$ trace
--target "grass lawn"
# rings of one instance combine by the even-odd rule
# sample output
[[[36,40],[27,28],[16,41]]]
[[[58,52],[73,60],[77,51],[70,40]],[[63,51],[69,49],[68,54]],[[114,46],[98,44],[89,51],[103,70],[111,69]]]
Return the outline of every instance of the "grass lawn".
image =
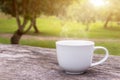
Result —
[[[37,40],[31,39],[33,40],[21,40],[21,43],[19,44],[26,45],[35,46],[40,47],[44,47],[47,48],[45,47],[50,48],[55,48],[55,41],[53,40]],[[120,43],[114,42],[96,42],[96,45],[94,46],[102,46],[106,47],[109,51],[110,54],[113,55],[119,55],[120,57]],[[8,38],[0,38],[0,43],[7,44],[11,43],[10,42]],[[95,53],[102,54],[104,54],[104,52],[100,50],[96,51],[95,52]]]
[[[1,19],[0,17],[0,33],[13,33],[17,28],[17,26],[16,22],[14,18],[8,19]]]
[[[37,34],[38,38],[40,36],[48,36],[65,37],[79,38],[82,39],[80,38],[97,39],[103,39],[104,41],[100,42],[101,41],[96,41],[96,45],[99,45],[107,47],[110,53],[110,54],[115,55],[120,55],[120,43],[118,42],[109,42],[105,41],[106,39],[111,39],[115,40],[116,39],[120,39],[120,25],[114,24],[116,23],[112,24],[113,26],[114,27],[110,27],[106,29],[105,29],[101,26],[103,26],[101,22],[98,22],[90,24],[90,29],[89,31],[85,31],[86,26],[81,23],[80,23],[73,21],[65,21],[65,20],[63,21],[57,18],[52,16],[53,17],[43,17],[38,19],[37,21],[37,25],[41,33],[39,34]],[[17,25],[15,19],[13,18],[11,19],[0,19],[0,34],[7,33],[12,33],[17,29]],[[45,47],[51,48],[55,48],[55,41],[53,40],[37,40],[33,39],[28,41],[29,40],[26,40],[22,39],[20,43],[21,44],[34,46]],[[8,38],[2,37],[0,35],[0,43],[7,44],[11,43],[10,42]],[[31,35],[36,36],[36,34],[32,33],[35,31],[33,29],[27,34]],[[99,53],[102,51],[98,51]]]
[[[116,26],[116,24],[114,27],[110,27],[106,29],[105,29],[101,26],[104,26],[100,24],[102,24],[101,22],[97,22],[93,24],[90,25],[90,29],[89,31],[85,31],[86,26],[80,23],[73,21],[63,21],[58,19],[58,18],[53,17],[50,17],[46,18],[39,18],[37,21],[37,25],[41,33],[39,34],[37,34],[37,35],[48,36],[54,36],[67,37],[65,38],[70,37],[85,38],[99,38],[110,39],[108,38],[112,39],[110,38],[115,39],[120,39],[120,25]],[[0,33],[12,33],[17,29],[17,25],[15,19],[13,18],[11,19],[0,19]],[[36,35],[36,34],[32,33],[34,32],[33,28],[28,34],[32,35]]]

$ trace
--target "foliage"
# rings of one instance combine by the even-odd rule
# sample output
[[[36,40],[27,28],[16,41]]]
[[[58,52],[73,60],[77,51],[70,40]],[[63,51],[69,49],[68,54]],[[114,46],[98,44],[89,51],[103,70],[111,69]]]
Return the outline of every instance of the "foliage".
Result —
[[[120,3],[120,0],[110,0],[111,4],[109,7],[109,12],[111,12],[113,14],[112,19],[115,21],[120,21],[120,5],[119,7]]]
[[[40,9],[41,13],[49,15],[57,15],[64,14],[66,10],[68,5],[73,3],[74,2],[78,0],[43,0],[39,2],[41,3],[40,4],[41,8]]]
[[[16,16],[16,12],[17,10],[18,14],[22,16],[31,18],[32,17],[39,15],[43,13],[45,14],[52,15],[59,14],[62,10],[63,12],[62,12],[63,14],[65,10],[67,6],[68,5],[75,1],[78,1],[76,0],[36,0],[38,1],[34,0],[1,0],[0,3],[2,11],[12,15],[12,16]]]

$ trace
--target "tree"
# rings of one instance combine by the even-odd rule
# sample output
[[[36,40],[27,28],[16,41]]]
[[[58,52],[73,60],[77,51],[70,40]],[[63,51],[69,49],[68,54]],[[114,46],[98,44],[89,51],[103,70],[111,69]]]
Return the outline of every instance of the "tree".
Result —
[[[119,7],[120,3],[120,0],[109,0],[109,5],[110,5],[106,11],[107,16],[108,15],[105,22],[104,27],[105,28],[109,27],[108,26],[109,21],[113,20],[116,21],[120,21],[120,5]]]
[[[39,9],[40,6],[38,5],[40,2],[41,1],[37,1],[37,2],[33,0],[1,0],[0,3],[2,11],[6,13],[11,15],[16,18],[16,23],[17,21],[18,28],[15,32],[11,38],[11,43],[14,44],[18,44],[22,35],[26,33],[30,30],[34,23],[34,18],[39,15],[40,11],[36,9]],[[30,21],[29,27],[25,30],[25,28]],[[38,6],[33,6],[36,5]]]
[[[73,20],[77,20],[75,21],[81,22],[86,25],[86,29],[84,30],[88,31],[89,29],[89,25],[90,23],[95,21],[95,16],[96,18],[95,14],[96,16],[96,12],[92,5],[87,1],[89,0],[82,0],[84,1],[79,1],[81,2],[74,4],[76,5],[71,5],[69,9],[68,8],[68,13],[67,14],[68,18],[71,18]]]
[[[74,0],[0,0],[0,7],[2,10],[4,12],[11,15],[16,18],[16,23],[17,21],[18,28],[15,32],[11,38],[11,43],[14,44],[19,44],[19,42],[22,36],[23,35],[29,31],[32,27],[32,25],[37,33],[38,31],[36,24],[36,18],[42,13],[44,13],[48,15],[52,15],[57,14],[58,16],[58,14],[61,10],[64,11],[66,6],[72,2],[72,1],[76,1]],[[27,29],[25,29],[28,23],[29,23],[29,25]]]

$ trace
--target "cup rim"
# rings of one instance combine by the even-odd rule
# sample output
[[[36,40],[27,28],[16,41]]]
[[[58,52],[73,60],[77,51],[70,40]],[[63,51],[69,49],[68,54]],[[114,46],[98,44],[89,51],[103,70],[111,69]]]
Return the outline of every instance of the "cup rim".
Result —
[[[65,46],[86,46],[92,45],[96,44],[92,41],[86,40],[58,40],[60,41],[56,41],[56,45]],[[71,43],[70,44],[70,42],[71,42]]]

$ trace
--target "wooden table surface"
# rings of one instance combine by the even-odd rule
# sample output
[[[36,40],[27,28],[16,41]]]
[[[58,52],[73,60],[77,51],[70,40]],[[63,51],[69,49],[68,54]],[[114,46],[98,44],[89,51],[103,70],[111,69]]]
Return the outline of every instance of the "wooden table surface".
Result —
[[[89,68],[84,74],[80,75],[68,75],[63,72],[65,71],[63,71],[59,68],[58,63],[56,57],[56,53],[55,49],[42,48],[38,47],[23,46],[19,45],[6,45],[0,44],[0,80],[120,80],[120,56],[110,56],[108,60],[103,64],[93,67]],[[103,55],[95,55],[94,57],[94,61],[97,61],[103,57]]]

